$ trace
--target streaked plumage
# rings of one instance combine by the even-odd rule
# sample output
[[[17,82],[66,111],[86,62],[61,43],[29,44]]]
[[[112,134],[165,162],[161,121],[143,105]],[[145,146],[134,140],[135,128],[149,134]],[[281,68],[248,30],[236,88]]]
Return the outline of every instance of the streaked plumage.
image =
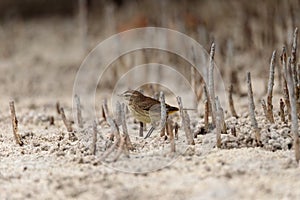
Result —
[[[124,98],[128,105],[129,109],[134,117],[138,120],[144,123],[151,123],[152,127],[159,123],[161,115],[161,105],[160,101],[144,95],[141,93],[135,90],[129,90],[120,95]],[[167,114],[168,115],[179,110],[177,107],[169,106],[171,105],[166,104],[166,108]],[[149,131],[146,137],[150,136]]]

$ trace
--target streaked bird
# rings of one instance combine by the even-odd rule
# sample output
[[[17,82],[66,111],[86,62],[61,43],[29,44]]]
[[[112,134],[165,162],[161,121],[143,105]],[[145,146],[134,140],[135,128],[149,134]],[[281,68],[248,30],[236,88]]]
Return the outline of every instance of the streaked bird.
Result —
[[[138,91],[134,90],[129,90],[120,95],[126,102],[133,116],[138,120],[144,123],[150,123],[152,127],[151,127],[146,136],[145,139],[149,137],[159,122],[161,117],[161,102],[153,98],[144,95]],[[171,105],[166,104],[166,108],[167,116],[179,110],[177,107],[169,106]]]

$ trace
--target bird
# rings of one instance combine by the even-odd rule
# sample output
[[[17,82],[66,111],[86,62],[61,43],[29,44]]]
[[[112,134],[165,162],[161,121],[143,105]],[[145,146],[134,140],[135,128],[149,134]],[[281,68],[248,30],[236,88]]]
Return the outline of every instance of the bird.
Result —
[[[144,123],[150,123],[152,127],[149,130],[147,134],[144,139],[148,138],[151,135],[155,128],[157,123],[160,121],[161,115],[161,102],[155,99],[148,96],[143,95],[142,93],[136,90],[128,90],[118,96],[123,98],[128,106],[128,107],[134,118]],[[166,110],[167,116],[179,110],[177,107],[171,106],[167,104],[166,105]]]

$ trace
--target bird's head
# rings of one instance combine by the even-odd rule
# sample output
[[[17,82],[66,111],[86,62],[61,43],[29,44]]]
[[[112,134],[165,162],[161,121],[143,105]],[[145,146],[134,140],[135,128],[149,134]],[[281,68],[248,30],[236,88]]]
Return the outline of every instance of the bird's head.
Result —
[[[122,97],[126,102],[129,102],[133,99],[137,97],[140,97],[142,94],[139,92],[135,90],[130,90],[126,91],[118,96]]]

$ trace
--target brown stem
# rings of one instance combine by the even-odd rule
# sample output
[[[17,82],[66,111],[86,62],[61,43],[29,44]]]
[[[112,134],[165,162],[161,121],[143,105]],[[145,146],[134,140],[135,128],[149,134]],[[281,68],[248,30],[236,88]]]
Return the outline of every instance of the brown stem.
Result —
[[[216,107],[215,98],[214,81],[214,59],[215,49],[215,45],[216,44],[212,43],[210,53],[209,73],[209,77],[208,82],[209,93],[211,105],[211,109],[212,123],[214,127],[216,124]]]
[[[67,119],[65,115],[64,109],[62,106],[60,109],[61,116],[64,124],[67,129],[68,132],[72,132],[73,130],[72,125],[71,127],[71,122],[68,120]]]
[[[272,98],[274,82],[275,64],[276,52],[274,49],[272,56],[270,66],[270,71],[268,84],[267,97],[267,109],[268,117],[267,117],[270,122],[272,123],[276,122],[274,120],[273,111]]]
[[[248,93],[248,98],[249,112],[251,120],[251,124],[254,129],[255,134],[255,138],[258,145],[262,144],[261,143],[260,136],[260,130],[259,130],[255,115],[255,106],[253,96],[252,86],[251,81],[251,76],[250,72],[247,72],[247,77]]]
[[[20,145],[21,147],[24,144],[21,139],[20,135],[18,133],[18,122],[15,111],[14,101],[10,101],[9,104],[11,113],[11,117],[12,123],[13,133],[16,143]]]
[[[281,121],[285,123],[285,116],[284,109],[285,105],[283,100],[281,98],[280,101],[280,115]]]

